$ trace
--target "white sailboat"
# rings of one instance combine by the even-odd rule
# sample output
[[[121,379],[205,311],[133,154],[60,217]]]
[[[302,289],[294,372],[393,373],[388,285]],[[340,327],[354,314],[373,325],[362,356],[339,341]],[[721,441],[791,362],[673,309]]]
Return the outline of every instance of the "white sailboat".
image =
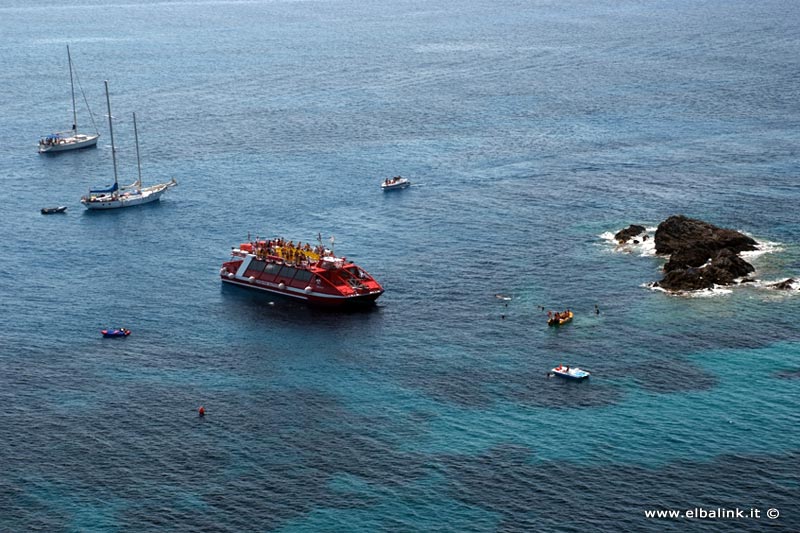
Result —
[[[112,119],[108,86],[109,82],[105,81],[105,86],[108,112],[109,128],[112,150],[112,157],[114,172],[114,184],[104,189],[90,190],[88,195],[82,197],[81,201],[87,209],[97,210],[104,209],[112,209],[140,205],[157,201],[164,192],[177,184],[174,178],[170,181],[142,188],[138,135],[135,112],[133,115],[137,157],[138,177],[134,183],[128,186],[119,187],[116,157],[116,150],[114,142]]]
[[[69,46],[67,46],[68,59],[70,76],[72,101],[73,119],[72,129],[65,132],[57,132],[46,136],[40,139],[38,153],[45,153],[66,151],[95,146],[100,135],[95,126],[95,134],[88,134],[78,133],[77,126],[77,114],[73,75],[73,68]],[[95,123],[84,94],[84,100],[89,110],[89,114],[93,124]]]

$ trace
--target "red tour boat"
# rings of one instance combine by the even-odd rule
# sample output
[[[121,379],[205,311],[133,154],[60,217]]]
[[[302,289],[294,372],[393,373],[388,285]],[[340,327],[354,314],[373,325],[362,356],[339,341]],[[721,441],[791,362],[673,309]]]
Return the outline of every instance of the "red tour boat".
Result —
[[[309,244],[295,243],[278,238],[269,240],[258,240],[241,244],[232,250],[232,259],[222,264],[220,272],[221,280],[226,283],[286,296],[318,305],[337,307],[371,304],[385,291],[366,271],[343,257],[336,257],[333,252],[319,245],[312,248]]]

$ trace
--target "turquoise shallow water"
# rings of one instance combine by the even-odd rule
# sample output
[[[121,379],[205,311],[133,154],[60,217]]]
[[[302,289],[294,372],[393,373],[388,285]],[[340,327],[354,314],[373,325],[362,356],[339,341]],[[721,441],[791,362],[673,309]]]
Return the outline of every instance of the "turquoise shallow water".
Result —
[[[766,246],[752,261],[762,282],[800,276],[798,204],[798,8],[782,2],[549,3],[545,2],[394,2],[135,1],[49,6],[12,1],[0,7],[5,138],[0,151],[6,193],[0,244],[0,529],[14,531],[792,531],[800,529],[798,394],[800,367],[799,293],[770,291],[762,283],[702,297],[671,297],[645,287],[660,276],[661,260],[638,249],[616,250],[606,236],[634,222],[651,227],[676,212],[747,232]],[[218,267],[249,233],[301,240],[335,234],[337,252],[355,260],[383,284],[386,292],[370,312],[333,314],[219,285]],[[131,111],[137,111],[145,183],[177,178],[179,184],[157,205],[108,213],[84,213],[77,199],[88,189],[111,182],[110,144],[104,122],[103,80],[109,78],[121,172],[135,175]],[[96,149],[47,158],[35,154],[37,137],[70,124],[66,43],[103,135]],[[776,520],[644,519],[645,509],[779,508]],[[589,383],[565,383],[544,376],[557,363],[580,365],[594,372]],[[560,329],[546,328],[542,308],[573,308],[576,320]],[[401,173],[415,184],[400,193],[382,194],[380,180]],[[101,339],[99,328],[124,325],[134,333],[122,341]],[[44,205],[69,205],[66,215],[40,216]]]

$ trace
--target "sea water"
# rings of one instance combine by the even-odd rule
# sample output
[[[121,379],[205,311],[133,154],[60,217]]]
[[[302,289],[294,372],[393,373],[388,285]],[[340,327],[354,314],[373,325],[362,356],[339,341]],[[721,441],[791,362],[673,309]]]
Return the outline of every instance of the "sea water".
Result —
[[[770,290],[768,283],[800,275],[798,205],[800,6],[785,2],[562,2],[144,1],[53,4],[9,0],[0,7],[3,208],[0,212],[0,529],[7,531],[752,531],[800,529],[800,404],[800,292]],[[387,291],[370,312],[330,313],[219,283],[219,266],[248,234],[314,243],[318,235],[381,282]],[[664,262],[647,247],[617,247],[610,235],[633,222],[650,228],[678,213],[746,232],[763,244],[753,284],[700,295],[672,296],[649,289]],[[157,204],[110,212],[85,212],[79,196],[114,181],[103,84],[109,81],[121,183],[137,178],[131,112],[137,112],[144,183],[179,181]],[[37,138],[72,125],[66,45],[70,45],[78,79],[78,128],[102,133],[97,148],[45,157],[36,153]],[[645,510],[759,508],[761,519],[646,519]],[[559,362],[591,370],[591,380],[575,384],[545,377]],[[410,189],[384,194],[379,183],[396,174],[412,180]],[[548,329],[546,310],[574,310],[572,323]],[[127,339],[102,339],[99,329],[124,326],[134,331]],[[41,216],[41,206],[68,205],[66,215]]]

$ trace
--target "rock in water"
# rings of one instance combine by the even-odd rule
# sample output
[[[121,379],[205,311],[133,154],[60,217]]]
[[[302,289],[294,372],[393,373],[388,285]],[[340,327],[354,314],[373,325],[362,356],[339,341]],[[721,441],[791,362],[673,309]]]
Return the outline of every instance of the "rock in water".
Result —
[[[788,279],[769,285],[769,287],[781,290],[789,290],[793,289],[793,284],[797,282],[792,278],[788,278]]]
[[[642,226],[638,225],[630,225],[629,227],[622,230],[618,232],[614,235],[614,238],[618,243],[623,244],[632,238],[646,232],[646,228]]]
[[[709,265],[703,268],[704,275],[709,278],[717,285],[728,285],[734,283],[735,278],[741,278],[754,271],[754,267],[740,257],[728,248],[719,251],[712,259]]]
[[[735,230],[720,228],[706,222],[679,215],[670,217],[659,225],[655,235],[656,253],[661,254],[670,254],[670,259],[664,267],[665,277],[654,285],[673,292],[698,290],[711,288],[715,285],[730,285],[736,279],[753,272],[754,268],[740,257],[738,253],[757,249],[757,241]]]
[[[712,257],[710,252],[727,248],[737,253],[755,250],[758,243],[751,238],[737,231],[718,227],[700,220],[687,218],[683,214],[670,217],[659,225],[655,234],[656,253],[665,255],[672,254],[679,250],[689,248],[705,249],[709,250],[708,258]]]

